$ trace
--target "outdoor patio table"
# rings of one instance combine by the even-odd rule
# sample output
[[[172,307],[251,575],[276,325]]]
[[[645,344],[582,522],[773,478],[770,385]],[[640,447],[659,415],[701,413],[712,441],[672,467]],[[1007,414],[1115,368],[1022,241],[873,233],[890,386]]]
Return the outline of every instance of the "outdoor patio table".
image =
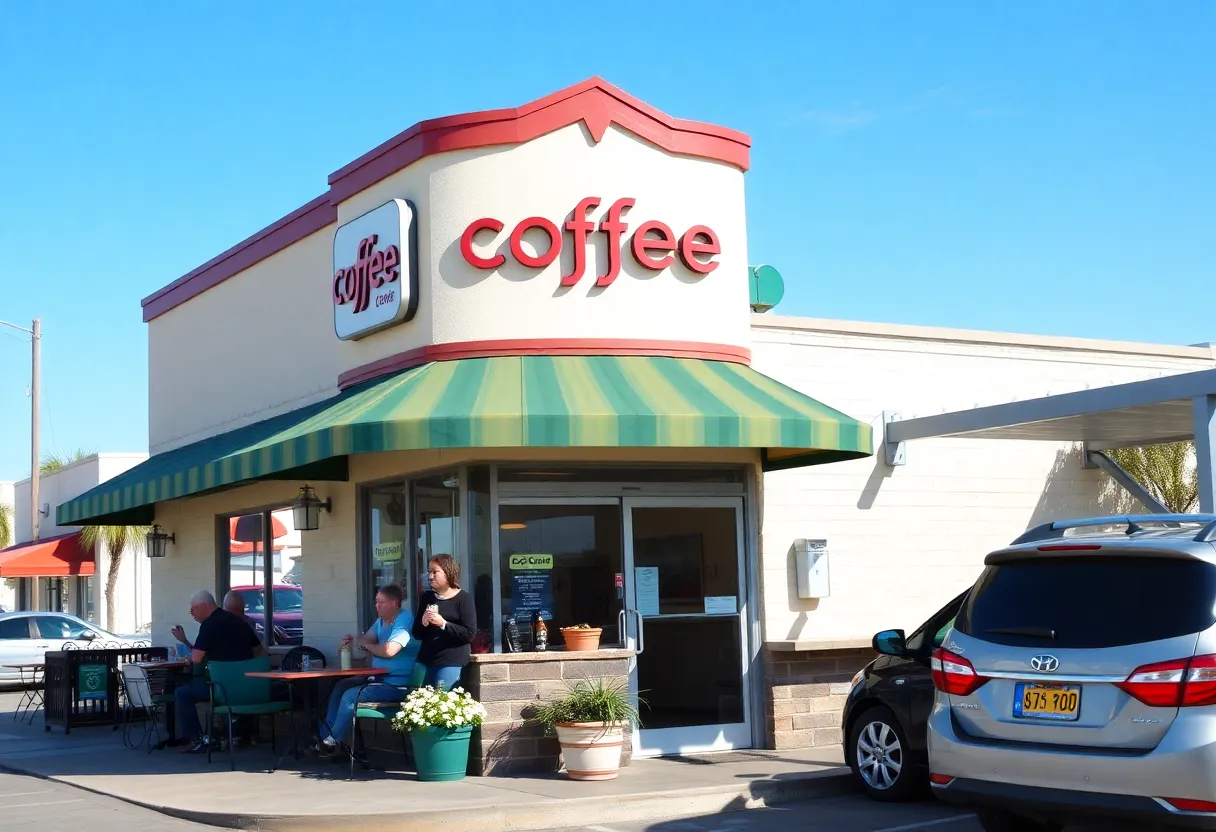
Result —
[[[375,677],[388,675],[388,668],[367,667],[346,669],[336,668],[294,671],[252,671],[245,673],[247,677],[269,679],[273,681],[281,681],[293,686],[299,686],[302,690],[306,720],[304,729],[307,733],[319,720],[317,689],[321,680],[335,680],[356,677]],[[293,724],[292,735],[292,749],[298,760],[299,754],[299,727]],[[278,759],[272,771],[278,768],[287,752],[286,748]]]
[[[20,674],[20,681],[23,691],[23,697],[14,712],[13,717],[15,721],[19,718],[24,722],[24,717],[28,712],[31,724],[44,703],[43,692],[43,680],[39,675],[44,673],[45,667],[44,663],[6,664],[5,667],[18,670]]]
[[[192,669],[192,662],[188,659],[134,662],[134,664],[146,670],[149,676],[149,686],[153,695],[162,694],[173,694],[180,681],[186,681],[183,672]],[[158,743],[154,748],[158,750],[182,744],[187,740],[176,737],[176,709],[174,699],[165,703],[167,738]]]

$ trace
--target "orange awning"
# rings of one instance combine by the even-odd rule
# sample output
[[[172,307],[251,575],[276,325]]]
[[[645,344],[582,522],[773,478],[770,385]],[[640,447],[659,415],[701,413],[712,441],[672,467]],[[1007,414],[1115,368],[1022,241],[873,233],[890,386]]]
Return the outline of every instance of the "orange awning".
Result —
[[[20,544],[0,550],[0,578],[94,576],[95,565],[93,551],[87,551],[81,546],[79,532],[32,543]]]

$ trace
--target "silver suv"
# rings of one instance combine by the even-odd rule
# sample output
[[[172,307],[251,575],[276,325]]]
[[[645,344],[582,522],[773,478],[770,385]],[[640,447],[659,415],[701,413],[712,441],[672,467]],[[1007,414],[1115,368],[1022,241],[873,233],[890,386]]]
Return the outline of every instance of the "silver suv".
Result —
[[[1216,828],[1216,515],[1155,515],[1064,520],[1031,529],[1008,547],[992,553],[931,664],[936,695],[928,726],[930,781],[938,798],[975,808],[987,832],[1053,832],[1072,822],[1099,822],[1106,828],[1125,823],[1137,829]]]

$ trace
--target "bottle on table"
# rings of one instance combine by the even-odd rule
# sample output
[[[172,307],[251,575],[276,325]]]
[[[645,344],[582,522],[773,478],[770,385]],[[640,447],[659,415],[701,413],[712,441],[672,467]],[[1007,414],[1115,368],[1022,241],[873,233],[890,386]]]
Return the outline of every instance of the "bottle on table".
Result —
[[[505,625],[505,635],[504,642],[507,652],[517,653],[522,651],[522,638],[514,613],[507,617]]]
[[[547,650],[548,629],[539,610],[534,613],[533,626],[533,642],[535,651],[542,652]]]

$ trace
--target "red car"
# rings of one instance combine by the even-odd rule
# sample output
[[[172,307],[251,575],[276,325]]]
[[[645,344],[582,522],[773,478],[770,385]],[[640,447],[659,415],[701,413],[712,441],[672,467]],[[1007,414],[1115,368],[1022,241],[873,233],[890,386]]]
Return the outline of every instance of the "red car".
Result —
[[[276,645],[301,645],[303,641],[303,595],[301,587],[287,584],[277,584],[272,587],[273,593],[273,611],[274,627],[272,643]],[[263,586],[234,586],[231,590],[241,592],[245,602],[245,612],[248,618],[253,621],[259,635],[263,634],[265,623],[265,595]]]

